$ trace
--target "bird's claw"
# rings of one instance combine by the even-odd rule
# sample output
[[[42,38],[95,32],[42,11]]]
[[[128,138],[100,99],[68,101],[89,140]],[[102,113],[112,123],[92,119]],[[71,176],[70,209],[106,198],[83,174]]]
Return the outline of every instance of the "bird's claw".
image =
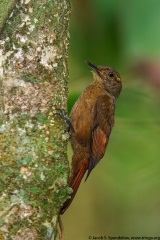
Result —
[[[69,117],[67,115],[67,110],[63,108],[57,108],[55,109],[59,111],[54,113],[56,114],[54,115],[58,115],[63,119],[64,119],[66,123],[68,128],[68,133],[71,128],[74,132],[74,129],[71,122],[70,121]]]

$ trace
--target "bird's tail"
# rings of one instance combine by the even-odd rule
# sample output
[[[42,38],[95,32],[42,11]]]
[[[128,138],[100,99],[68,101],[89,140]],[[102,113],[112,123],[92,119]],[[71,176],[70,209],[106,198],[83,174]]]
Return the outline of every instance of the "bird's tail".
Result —
[[[86,165],[82,165],[78,172],[75,173],[77,174],[72,174],[72,175],[69,182],[69,187],[72,188],[73,191],[71,195],[71,198],[67,199],[64,203],[60,211],[60,214],[63,214],[65,212],[72,202],[75,196],[80,184],[83,177],[87,169]]]

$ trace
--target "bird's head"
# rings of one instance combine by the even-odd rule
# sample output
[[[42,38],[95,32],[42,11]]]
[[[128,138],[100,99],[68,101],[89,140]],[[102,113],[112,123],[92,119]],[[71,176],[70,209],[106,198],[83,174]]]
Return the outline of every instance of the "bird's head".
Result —
[[[106,90],[107,91],[111,94],[116,98],[118,97],[121,91],[122,85],[120,74],[113,68],[108,66],[97,66],[89,62],[86,62],[91,68],[93,71],[93,75],[94,81],[99,82],[99,84],[103,84],[102,85]]]

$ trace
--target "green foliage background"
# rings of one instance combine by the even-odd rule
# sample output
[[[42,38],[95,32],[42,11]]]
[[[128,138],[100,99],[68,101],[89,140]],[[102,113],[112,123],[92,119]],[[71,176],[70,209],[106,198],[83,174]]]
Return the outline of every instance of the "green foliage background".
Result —
[[[73,6],[72,19],[70,28],[71,38],[69,65],[70,73],[68,106],[70,110],[77,97],[91,81],[90,69],[85,65],[84,61],[88,60],[98,65],[109,65],[113,66],[120,72],[123,83],[123,90],[117,103],[116,116],[116,121],[105,156],[93,171],[86,183],[82,182],[74,201],[63,217],[64,224],[65,228],[66,240],[87,240],[89,236],[94,237],[107,236],[145,236],[160,237],[160,122],[160,91],[145,79],[137,74],[133,74],[132,66],[140,60],[151,61],[149,60],[159,61],[160,55],[160,33],[159,29],[160,21],[160,0],[82,0],[80,1],[74,1]],[[72,153],[69,146],[69,156],[71,160]]]

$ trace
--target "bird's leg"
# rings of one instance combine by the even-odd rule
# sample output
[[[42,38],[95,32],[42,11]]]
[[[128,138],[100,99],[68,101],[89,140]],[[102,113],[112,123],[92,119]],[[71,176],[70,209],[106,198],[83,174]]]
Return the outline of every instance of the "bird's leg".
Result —
[[[68,133],[70,130],[71,128],[74,132],[74,129],[71,122],[70,121],[68,115],[67,117],[67,113],[66,109],[62,108],[56,108],[57,112],[56,111],[55,115],[59,115],[60,117],[64,119],[67,125]]]

